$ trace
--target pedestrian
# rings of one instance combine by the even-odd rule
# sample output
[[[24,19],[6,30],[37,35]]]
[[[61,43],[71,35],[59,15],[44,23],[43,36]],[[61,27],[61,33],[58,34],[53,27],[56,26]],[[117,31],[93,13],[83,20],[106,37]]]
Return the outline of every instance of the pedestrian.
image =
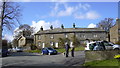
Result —
[[[74,57],[74,50],[75,48],[72,41],[71,43],[71,47],[70,45],[71,49],[71,56]]]
[[[65,46],[66,53],[65,54],[67,58],[69,54],[69,49],[70,47],[68,43],[66,41]]]

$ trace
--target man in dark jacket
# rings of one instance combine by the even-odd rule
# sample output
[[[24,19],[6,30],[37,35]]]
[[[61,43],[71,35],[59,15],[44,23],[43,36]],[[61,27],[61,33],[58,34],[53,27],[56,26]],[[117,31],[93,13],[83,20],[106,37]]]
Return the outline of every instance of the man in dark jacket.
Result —
[[[65,47],[66,53],[65,52],[66,56],[67,57],[68,57],[69,51],[70,46],[69,45],[68,43],[65,43]]]

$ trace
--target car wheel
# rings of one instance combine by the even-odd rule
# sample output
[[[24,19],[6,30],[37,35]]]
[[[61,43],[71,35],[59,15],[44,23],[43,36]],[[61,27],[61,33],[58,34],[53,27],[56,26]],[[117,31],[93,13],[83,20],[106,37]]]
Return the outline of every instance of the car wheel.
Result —
[[[48,55],[51,55],[49,52]]]
[[[120,50],[119,48],[115,48],[114,50]]]

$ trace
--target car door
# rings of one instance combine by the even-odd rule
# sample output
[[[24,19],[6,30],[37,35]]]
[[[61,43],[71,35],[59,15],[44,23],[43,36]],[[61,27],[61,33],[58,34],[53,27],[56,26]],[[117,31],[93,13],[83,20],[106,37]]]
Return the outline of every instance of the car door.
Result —
[[[45,47],[44,49],[43,47],[42,51],[45,55],[46,52]]]
[[[108,43],[104,42],[104,43],[106,50],[110,50],[113,49],[113,45],[112,45]]]

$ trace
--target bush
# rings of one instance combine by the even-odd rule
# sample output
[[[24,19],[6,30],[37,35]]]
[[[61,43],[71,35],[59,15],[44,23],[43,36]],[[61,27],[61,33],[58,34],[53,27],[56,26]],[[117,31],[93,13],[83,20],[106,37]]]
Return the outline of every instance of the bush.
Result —
[[[120,41],[119,41],[114,44],[116,44],[120,45]]]

